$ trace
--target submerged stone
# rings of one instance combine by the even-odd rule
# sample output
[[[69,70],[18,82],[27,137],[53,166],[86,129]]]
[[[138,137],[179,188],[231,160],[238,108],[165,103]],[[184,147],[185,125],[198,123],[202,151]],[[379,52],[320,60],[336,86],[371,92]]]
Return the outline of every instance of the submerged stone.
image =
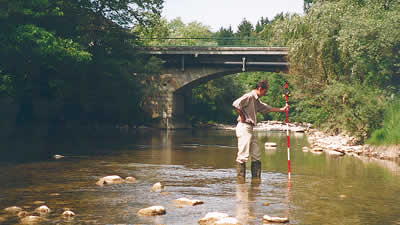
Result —
[[[33,204],[37,205],[41,205],[45,204],[45,201],[34,201]]]
[[[129,176],[125,178],[125,182],[130,183],[136,183],[136,178],[134,177]]]
[[[7,213],[11,213],[16,214],[19,212],[23,211],[23,209],[19,207],[15,206],[11,206],[13,207],[8,207],[3,210],[7,212]]]

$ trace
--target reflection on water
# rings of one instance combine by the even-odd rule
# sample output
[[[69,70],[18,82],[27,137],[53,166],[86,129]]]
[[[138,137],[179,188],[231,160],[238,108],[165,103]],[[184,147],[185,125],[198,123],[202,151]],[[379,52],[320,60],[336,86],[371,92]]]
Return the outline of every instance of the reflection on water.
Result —
[[[400,224],[400,184],[399,167],[396,163],[381,165],[375,161],[369,162],[350,157],[331,157],[325,154],[317,155],[300,150],[308,143],[303,135],[291,135],[291,150],[292,176],[289,182],[287,175],[286,134],[277,132],[258,132],[257,137],[261,148],[264,142],[277,142],[277,150],[262,151],[262,177],[260,181],[251,180],[250,165],[247,165],[247,179],[245,183],[237,183],[235,170],[236,138],[233,131],[199,130],[165,131],[143,130],[124,135],[116,139],[91,139],[57,140],[19,145],[5,145],[5,151],[25,150],[30,153],[35,148],[40,148],[40,154],[32,160],[4,160],[0,165],[0,209],[14,205],[23,207],[30,212],[40,205],[34,201],[43,201],[53,210],[45,224],[195,224],[209,212],[223,212],[235,217],[245,224],[262,224],[263,215],[289,217],[291,224]],[[100,187],[95,184],[100,177],[116,174],[122,177],[133,176],[137,177],[137,184],[119,184]],[[163,205],[167,211],[166,215],[153,217],[139,216],[136,213],[139,209],[153,205]],[[191,207],[178,207],[171,202],[180,197],[203,200],[204,204]],[[66,220],[60,216],[64,208],[71,208],[77,215],[71,220]],[[0,212],[0,219],[5,218],[4,224],[18,224],[18,218]],[[150,191],[152,185],[157,182],[162,182],[166,188],[160,193]],[[67,156],[60,160],[49,159],[44,155],[59,154]],[[21,157],[20,153],[7,157]]]

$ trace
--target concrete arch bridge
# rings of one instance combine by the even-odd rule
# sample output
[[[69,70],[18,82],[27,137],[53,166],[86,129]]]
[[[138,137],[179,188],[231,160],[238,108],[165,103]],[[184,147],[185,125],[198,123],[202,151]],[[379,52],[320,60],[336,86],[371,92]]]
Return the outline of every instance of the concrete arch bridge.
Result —
[[[141,47],[143,53],[152,55],[158,57],[164,62],[160,76],[161,88],[159,96],[153,99],[149,102],[152,116],[155,121],[154,127],[171,129],[178,128],[187,128],[191,126],[185,119],[185,109],[190,108],[191,89],[201,84],[226,75],[235,74],[242,72],[251,71],[286,72],[288,68],[287,54],[288,54],[287,48],[281,47],[217,47],[181,46],[173,46],[171,47]]]

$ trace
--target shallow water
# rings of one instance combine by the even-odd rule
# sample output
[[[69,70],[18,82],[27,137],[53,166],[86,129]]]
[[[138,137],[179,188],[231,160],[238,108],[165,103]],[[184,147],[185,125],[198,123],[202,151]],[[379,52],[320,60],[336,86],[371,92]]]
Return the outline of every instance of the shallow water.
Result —
[[[262,154],[262,178],[260,182],[252,182],[248,164],[246,183],[242,184],[236,182],[235,162],[236,142],[234,131],[196,130],[163,131],[153,130],[137,130],[118,139],[65,140],[49,144],[8,146],[3,151],[13,151],[17,148],[42,147],[46,153],[65,155],[61,160],[39,158],[20,160],[4,160],[0,164],[0,209],[16,205],[32,212],[39,205],[34,201],[43,201],[53,211],[42,224],[178,224],[186,225],[195,224],[209,212],[223,212],[235,217],[245,224],[262,224],[263,215],[289,217],[291,224],[400,224],[400,170],[397,163],[361,160],[353,157],[331,157],[324,154],[318,155],[302,151],[302,147],[308,145],[306,137],[300,134],[291,134],[291,161],[292,175],[289,181],[287,173],[286,134],[279,132],[256,132]],[[101,187],[95,184],[98,179],[106,175],[133,176],[137,178],[137,183],[109,185]],[[161,216],[149,217],[136,215],[139,209],[159,204],[166,208],[167,213]],[[179,207],[171,202],[182,197],[205,201],[202,205]],[[77,214],[73,219],[64,219],[60,216],[64,208],[69,208]],[[149,191],[155,182],[162,182],[166,187],[161,193]],[[19,224],[18,218],[1,213],[0,217],[6,218],[5,224]],[[264,150],[263,142],[277,142],[277,150]]]

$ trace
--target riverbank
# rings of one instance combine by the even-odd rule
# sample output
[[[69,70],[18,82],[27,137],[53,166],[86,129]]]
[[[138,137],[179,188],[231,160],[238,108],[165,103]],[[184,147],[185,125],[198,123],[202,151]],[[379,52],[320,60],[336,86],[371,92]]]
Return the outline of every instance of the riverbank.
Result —
[[[331,155],[346,155],[358,157],[367,157],[385,160],[400,161],[400,146],[382,146],[362,145],[358,144],[355,138],[344,134],[336,135],[329,135],[315,128],[311,128],[311,124],[303,123],[289,123],[289,132],[303,132],[307,135],[310,146],[309,148],[304,148],[303,151],[309,151],[317,153],[320,152],[324,152]],[[286,123],[278,121],[260,121],[254,129],[256,131],[286,131],[287,127]],[[231,125],[215,124],[214,125],[208,124],[203,126],[204,127],[216,129],[223,129],[234,130],[235,126]]]

